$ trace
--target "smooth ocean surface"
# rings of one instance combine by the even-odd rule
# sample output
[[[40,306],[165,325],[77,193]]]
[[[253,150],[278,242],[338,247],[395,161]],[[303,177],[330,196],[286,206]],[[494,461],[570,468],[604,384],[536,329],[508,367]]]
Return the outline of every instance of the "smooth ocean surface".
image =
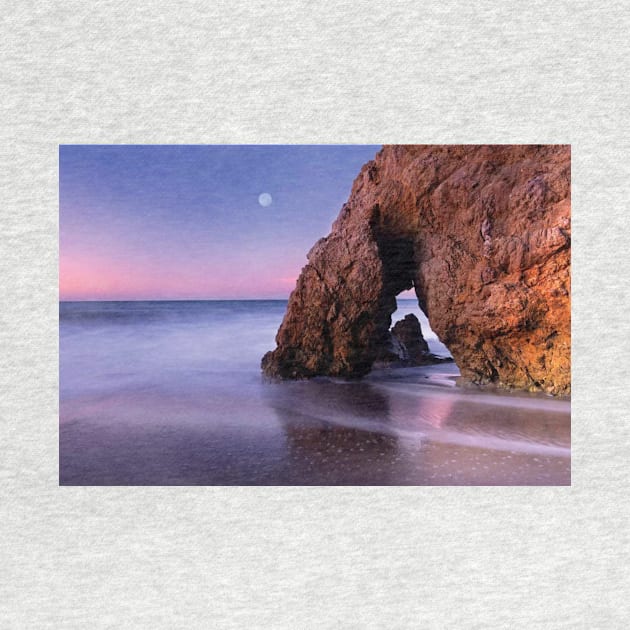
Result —
[[[275,345],[273,340],[286,308],[286,301],[166,301],[157,302],[64,302],[60,304],[60,484],[77,485],[564,485],[570,483],[570,402],[537,395],[511,395],[456,387],[457,367],[449,363],[423,368],[381,369],[358,381],[324,378],[295,382],[270,382],[260,376],[260,357]],[[413,300],[400,300],[394,322],[409,312],[417,313],[433,352],[447,355]]]

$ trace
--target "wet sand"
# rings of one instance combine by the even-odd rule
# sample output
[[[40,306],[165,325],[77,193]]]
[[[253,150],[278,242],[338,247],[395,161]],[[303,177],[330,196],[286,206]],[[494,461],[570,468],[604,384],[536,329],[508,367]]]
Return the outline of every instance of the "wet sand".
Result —
[[[327,379],[287,383],[267,383],[259,378],[248,378],[240,389],[190,383],[185,391],[159,387],[137,388],[62,402],[60,430],[60,484],[72,485],[570,485],[570,402],[541,396],[496,394],[453,387],[458,369],[448,364],[424,368],[384,370],[356,383]]]

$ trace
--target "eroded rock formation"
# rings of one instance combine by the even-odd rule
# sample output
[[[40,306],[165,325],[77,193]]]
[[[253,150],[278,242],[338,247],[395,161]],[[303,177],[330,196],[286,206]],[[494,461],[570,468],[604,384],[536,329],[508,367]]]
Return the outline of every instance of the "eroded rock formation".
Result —
[[[361,170],[330,234],[313,245],[289,302],[287,312],[276,337],[277,348],[263,357],[264,373],[285,378],[301,378],[320,375],[362,376],[370,370],[384,337],[388,332],[398,293],[413,287],[430,325],[451,352],[464,377],[470,381],[566,394],[570,391],[570,147],[559,145],[402,146],[386,146]]]
[[[420,361],[423,355],[429,353],[429,348],[427,343],[422,334],[420,322],[414,314],[407,314],[404,318],[396,323],[392,328],[392,335],[401,342],[404,346],[410,361],[415,362]]]
[[[383,339],[377,351],[374,367],[388,367],[392,366],[405,367],[427,365],[452,361],[451,358],[438,356],[431,353],[428,345],[422,333],[421,325],[415,314],[407,314],[404,318],[398,321]]]

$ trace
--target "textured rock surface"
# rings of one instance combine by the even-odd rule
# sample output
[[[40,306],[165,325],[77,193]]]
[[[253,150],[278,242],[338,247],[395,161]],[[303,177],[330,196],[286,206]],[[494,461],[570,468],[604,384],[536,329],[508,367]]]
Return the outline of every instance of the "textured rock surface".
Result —
[[[422,356],[429,352],[429,348],[427,343],[422,334],[420,322],[414,314],[407,314],[404,319],[398,321],[392,328],[392,335],[400,341],[405,347],[408,357],[411,362],[417,362],[422,360]]]
[[[329,236],[318,241],[308,254],[308,264],[303,268],[276,339],[278,347],[263,358],[262,368],[269,375],[295,379],[321,374],[359,376],[369,371],[390,325],[397,293],[413,287],[433,330],[451,352],[464,377],[470,381],[565,394],[570,393],[570,146],[555,145],[404,146],[386,146],[362,168]]]
[[[394,365],[404,365],[408,360],[408,352],[405,346],[394,336],[389,332],[382,341],[378,349],[373,367],[380,367]]]
[[[400,366],[417,366],[445,362],[444,358],[433,355],[430,351],[427,343],[423,336],[420,322],[414,314],[407,314],[404,319],[398,321],[384,338],[378,350],[374,365],[379,367],[395,365]]]

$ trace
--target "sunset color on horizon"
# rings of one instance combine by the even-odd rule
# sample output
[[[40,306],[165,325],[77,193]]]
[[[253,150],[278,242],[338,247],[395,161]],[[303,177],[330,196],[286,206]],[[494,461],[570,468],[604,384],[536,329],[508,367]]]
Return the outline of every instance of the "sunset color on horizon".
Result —
[[[60,300],[216,299],[287,299],[315,241],[328,233],[362,165],[374,157],[380,147],[376,145],[60,145]]]

